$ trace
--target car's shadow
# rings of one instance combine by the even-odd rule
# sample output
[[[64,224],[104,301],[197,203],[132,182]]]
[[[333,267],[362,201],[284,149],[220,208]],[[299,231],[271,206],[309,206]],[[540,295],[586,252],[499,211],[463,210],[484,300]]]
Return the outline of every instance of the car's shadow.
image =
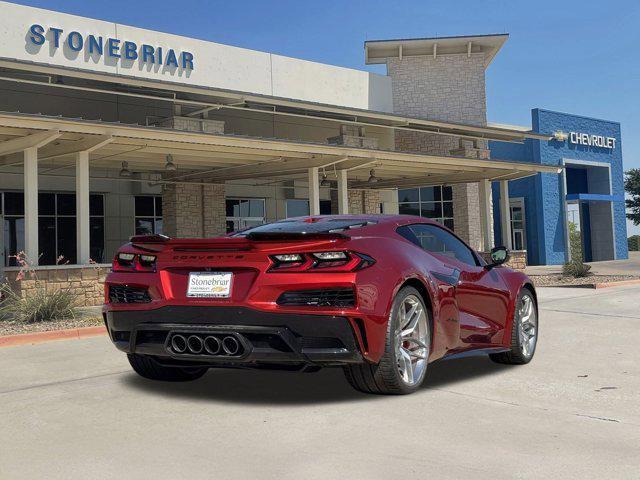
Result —
[[[301,373],[231,369],[210,370],[201,380],[185,383],[156,382],[144,379],[133,373],[123,376],[123,382],[129,387],[153,394],[203,401],[214,401],[249,404],[268,404],[297,405],[366,400],[372,401],[384,398],[383,396],[363,394],[352,389],[339,368],[328,368],[315,373]],[[427,379],[422,388],[422,393],[427,393],[430,388],[442,388],[468,379],[498,374],[509,367],[493,363],[486,355],[435,362],[429,366]]]

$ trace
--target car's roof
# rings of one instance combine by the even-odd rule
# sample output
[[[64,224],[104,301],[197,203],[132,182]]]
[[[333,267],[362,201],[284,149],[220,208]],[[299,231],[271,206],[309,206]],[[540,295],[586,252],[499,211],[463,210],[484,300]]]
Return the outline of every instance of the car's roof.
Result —
[[[418,223],[436,223],[428,219],[416,216],[400,215],[368,214],[358,215],[325,215],[292,217],[234,232],[231,236],[246,237],[266,237],[300,235],[352,234],[360,228],[367,227],[368,232],[380,234],[385,231],[394,229],[400,226]]]

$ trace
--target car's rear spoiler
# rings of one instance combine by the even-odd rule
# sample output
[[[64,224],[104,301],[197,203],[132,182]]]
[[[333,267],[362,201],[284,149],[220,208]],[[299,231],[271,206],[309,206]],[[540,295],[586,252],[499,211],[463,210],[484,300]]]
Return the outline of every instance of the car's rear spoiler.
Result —
[[[134,235],[128,240],[132,243],[143,243],[147,244],[152,243],[164,243],[170,241],[171,239],[170,237],[160,234],[154,234],[150,235]]]

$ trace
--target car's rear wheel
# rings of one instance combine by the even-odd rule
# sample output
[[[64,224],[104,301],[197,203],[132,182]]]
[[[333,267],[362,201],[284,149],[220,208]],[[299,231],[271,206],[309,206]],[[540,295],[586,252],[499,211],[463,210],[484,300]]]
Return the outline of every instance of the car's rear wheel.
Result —
[[[128,354],[128,359],[134,371],[144,378],[162,381],[178,382],[195,380],[203,376],[207,370],[206,368],[194,368],[166,367],[161,365],[148,356],[132,354]]]
[[[430,348],[430,312],[426,307],[421,295],[417,290],[411,287],[404,287],[397,294],[393,303],[387,329],[385,352],[378,364],[364,364],[345,367],[345,375],[350,384],[356,389],[367,393],[388,394],[406,394],[411,393],[418,389],[425,378]]]
[[[497,363],[510,364],[526,364],[533,358],[537,344],[538,334],[538,313],[534,295],[528,288],[522,288],[519,294],[514,315],[511,339],[511,349],[506,352],[491,354],[490,358]]]

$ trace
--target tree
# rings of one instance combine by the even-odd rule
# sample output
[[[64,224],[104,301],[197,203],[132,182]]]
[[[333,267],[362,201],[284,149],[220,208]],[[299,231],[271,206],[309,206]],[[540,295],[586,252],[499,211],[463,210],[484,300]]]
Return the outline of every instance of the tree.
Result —
[[[640,225],[640,168],[634,168],[625,172],[625,180],[624,184],[625,190],[632,198],[626,200],[626,206],[629,211],[626,215],[635,225]]]

